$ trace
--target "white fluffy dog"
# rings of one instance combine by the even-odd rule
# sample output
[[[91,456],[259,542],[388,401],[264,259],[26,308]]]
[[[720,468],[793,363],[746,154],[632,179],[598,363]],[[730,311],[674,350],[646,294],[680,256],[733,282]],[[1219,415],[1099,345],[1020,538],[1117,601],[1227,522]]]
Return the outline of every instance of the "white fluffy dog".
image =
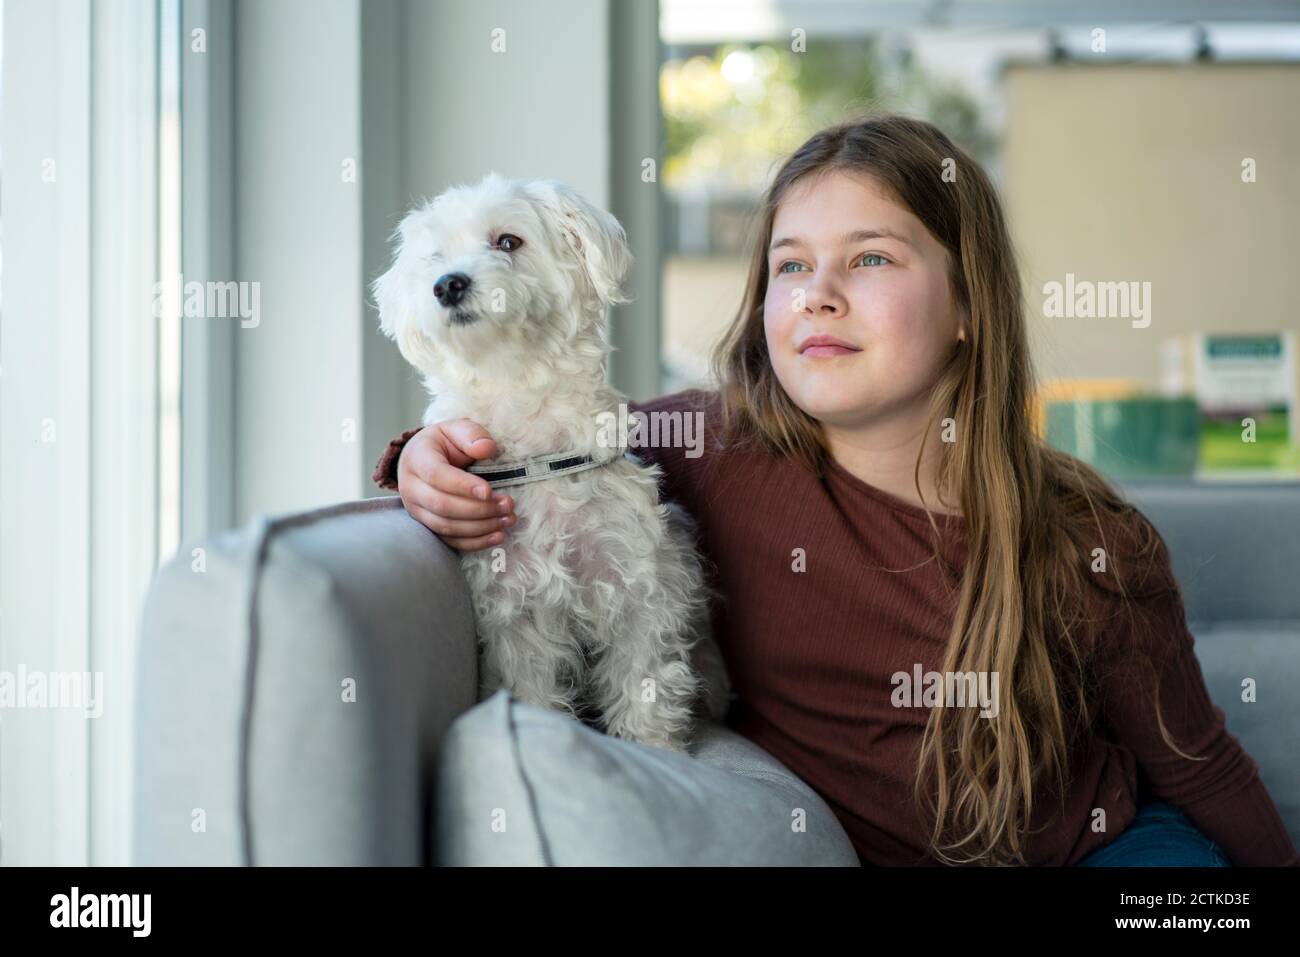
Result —
[[[522,701],[583,717],[588,704],[597,710],[606,733],[645,744],[685,752],[697,717],[722,718],[730,687],[708,628],[709,591],[694,544],[694,525],[681,508],[658,500],[659,469],[626,456],[627,429],[611,443],[608,426],[626,398],[606,384],[608,305],[628,301],[619,290],[631,259],[622,225],[563,184],[545,180],[511,180],[491,173],[476,185],[456,185],[404,218],[395,236],[394,264],[372,286],[383,330],[422,374],[432,399],[424,424],[464,417],[483,425],[498,445],[498,457],[471,467],[500,488],[501,476],[550,475],[510,486],[518,520],[502,546],[461,554],[473,598],[480,644],[480,698],[503,686]]]

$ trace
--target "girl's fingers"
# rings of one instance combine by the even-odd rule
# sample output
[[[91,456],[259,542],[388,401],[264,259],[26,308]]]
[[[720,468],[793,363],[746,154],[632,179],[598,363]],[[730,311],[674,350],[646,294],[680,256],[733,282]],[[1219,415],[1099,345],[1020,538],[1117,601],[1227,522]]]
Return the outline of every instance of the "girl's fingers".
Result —
[[[440,513],[434,512],[415,503],[409,503],[408,510],[415,518],[450,544],[454,540],[474,540],[485,539],[495,533],[502,533],[515,524],[517,519],[513,516],[498,516],[485,520],[461,520],[451,519]]]
[[[507,496],[502,496],[498,499],[485,502],[448,493],[437,487],[416,483],[412,490],[416,504],[445,519],[456,521],[490,521],[513,514],[513,501]]]
[[[444,440],[443,447],[449,458],[457,461],[461,464],[467,464],[471,461],[495,455],[497,451],[496,443],[482,425],[467,418],[458,418],[438,423],[438,431]]]
[[[486,479],[472,474],[467,469],[474,461],[495,454],[496,446],[481,426],[468,420],[461,419],[425,428],[411,438],[404,448],[398,462],[399,484],[404,477],[413,478],[433,486],[444,493],[490,503],[492,498],[491,485]]]
[[[486,520],[500,516],[512,514],[514,503],[508,495],[498,495],[486,502],[448,491],[450,486],[445,475],[438,484],[428,484],[413,472],[407,472],[399,476],[399,492],[404,502],[408,501],[444,518],[455,520],[475,519]],[[453,472],[460,471],[448,466]]]
[[[413,505],[411,511],[414,517],[437,534],[446,544],[460,551],[474,551],[500,544],[504,541],[504,531],[498,528],[488,534],[464,536],[448,535],[439,532],[438,528],[446,524],[427,510]]]
[[[452,547],[460,551],[476,551],[492,547],[496,547],[502,544],[502,539],[498,538],[499,534],[466,539],[462,538],[446,538],[442,540]]]
[[[484,479],[442,460],[436,463],[427,477],[428,484],[444,493],[475,501],[490,509],[493,505],[491,500],[492,492],[490,484]]]

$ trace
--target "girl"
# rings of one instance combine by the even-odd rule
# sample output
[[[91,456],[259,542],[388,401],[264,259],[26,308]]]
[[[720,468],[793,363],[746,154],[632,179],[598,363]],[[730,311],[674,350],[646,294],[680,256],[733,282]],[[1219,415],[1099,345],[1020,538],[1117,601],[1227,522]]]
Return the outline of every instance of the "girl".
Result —
[[[632,407],[642,413],[700,412],[706,425],[706,454],[692,458],[671,447],[637,451],[663,468],[666,495],[692,511],[726,603],[715,612],[714,631],[738,695],[726,722],[774,755],[819,792],[842,821],[864,864],[989,864],[1300,865],[1278,810],[1205,689],[1164,541],[1097,471],[1043,443],[1031,425],[1032,376],[1018,270],[998,197],[982,169],[934,126],[917,120],[885,115],[838,125],[815,135],[784,163],[764,197],[742,308],[713,356],[717,392],[693,390]],[[472,422],[458,420],[408,432],[390,444],[375,473],[380,485],[397,488],[409,513],[458,549],[498,544],[515,521],[509,500],[460,467],[493,454],[492,438]]]

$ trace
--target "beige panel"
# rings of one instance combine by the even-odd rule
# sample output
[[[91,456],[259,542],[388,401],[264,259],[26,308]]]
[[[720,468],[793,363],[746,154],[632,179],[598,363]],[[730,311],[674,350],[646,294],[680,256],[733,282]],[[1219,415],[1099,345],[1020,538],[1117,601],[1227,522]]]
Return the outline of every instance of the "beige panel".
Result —
[[[1156,388],[1160,374],[1160,342],[1165,336],[1199,331],[1300,330],[1295,288],[1300,262],[1300,65],[1166,65],[1011,67],[1006,74],[1009,103],[1003,190],[1023,268],[1033,350],[1040,377],[1136,377]],[[1067,273],[1092,281],[1150,281],[1152,321],[1145,330],[1124,319],[1046,319],[1042,313],[1044,282],[1064,280]],[[1242,183],[1242,160],[1248,156],[1257,162],[1257,183]]]

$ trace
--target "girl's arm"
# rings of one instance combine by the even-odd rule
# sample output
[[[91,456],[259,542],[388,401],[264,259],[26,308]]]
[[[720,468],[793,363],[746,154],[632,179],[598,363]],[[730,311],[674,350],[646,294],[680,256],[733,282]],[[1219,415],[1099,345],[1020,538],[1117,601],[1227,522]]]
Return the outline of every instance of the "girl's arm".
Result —
[[[513,498],[505,493],[477,499],[474,491],[483,492],[488,483],[464,470],[464,466],[495,454],[495,446],[480,425],[463,420],[407,430],[389,442],[378,460],[371,479],[382,488],[398,491],[408,512],[455,548],[470,551],[497,545],[513,523]],[[641,403],[628,402],[628,413],[658,414],[664,419],[676,417],[652,434],[657,441],[632,449],[643,462],[660,467],[662,496],[673,500],[690,491],[684,463],[692,453],[682,442],[682,434],[674,427],[690,415],[692,428],[684,436],[693,444],[703,443],[696,427],[709,418],[703,406],[711,394],[692,389]],[[506,503],[505,513],[498,512],[498,501]],[[503,528],[500,524],[502,517],[512,519]],[[682,501],[690,509],[693,502]]]
[[[372,475],[372,480],[381,488],[398,491],[398,464],[403,451],[408,443],[425,428],[415,427],[390,440],[377,462]],[[629,411],[643,411],[648,407],[664,400],[652,400],[648,403],[629,402]],[[644,453],[638,450],[638,454],[644,459],[654,459],[655,452]]]
[[[1102,714],[1114,737],[1134,753],[1156,797],[1180,807],[1200,830],[1223,850],[1235,866],[1279,865],[1300,866],[1300,859],[1280,814],[1258,774],[1258,765],[1226,728],[1224,712],[1211,701],[1186,623],[1184,606],[1163,540],[1157,552],[1152,588],[1133,598],[1133,619],[1122,609],[1113,632],[1099,634],[1095,657]],[[1191,760],[1176,753],[1162,738],[1157,722],[1154,678],[1135,652],[1140,647],[1149,653],[1159,682],[1159,712],[1173,740],[1183,752],[1204,760]]]

